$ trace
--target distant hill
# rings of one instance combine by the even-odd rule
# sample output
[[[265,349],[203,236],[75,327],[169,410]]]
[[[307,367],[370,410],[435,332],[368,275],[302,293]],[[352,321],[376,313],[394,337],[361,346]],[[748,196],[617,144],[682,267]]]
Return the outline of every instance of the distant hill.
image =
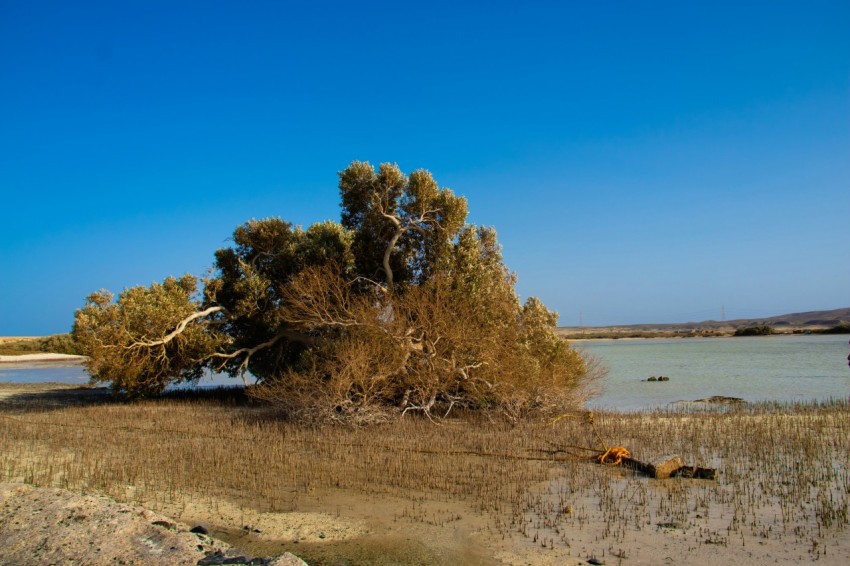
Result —
[[[712,320],[697,322],[675,323],[654,323],[598,327],[558,327],[559,334],[574,336],[590,334],[635,335],[650,335],[654,333],[671,334],[691,333],[698,334],[730,333],[739,328],[760,325],[773,326],[777,332],[785,332],[828,329],[841,324],[850,323],[850,307],[824,311],[812,311],[786,314],[763,318],[738,319],[723,321]]]
[[[824,311],[812,311],[775,316],[764,319],[744,319],[729,321],[729,323],[735,323],[736,327],[743,326],[750,326],[756,323],[760,323],[778,327],[784,326],[801,327],[831,327],[843,323],[850,322],[850,307]]]

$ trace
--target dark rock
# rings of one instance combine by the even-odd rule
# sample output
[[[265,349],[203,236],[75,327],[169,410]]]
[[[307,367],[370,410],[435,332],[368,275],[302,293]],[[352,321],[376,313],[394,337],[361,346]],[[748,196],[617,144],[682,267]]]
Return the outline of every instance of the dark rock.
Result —
[[[208,535],[209,533],[208,529],[202,525],[196,525],[190,529],[190,532],[193,533],[197,534]]]
[[[214,551],[216,552],[211,552],[197,562],[197,566],[211,566],[220,565],[225,558],[224,554],[220,551]]]
[[[219,550],[208,552],[204,558],[198,561],[197,566],[241,565],[252,566],[265,566],[274,561],[272,558],[250,557],[245,555],[237,554],[236,549],[231,549],[225,553]]]
[[[246,565],[250,563],[250,559],[242,555],[228,556],[220,551],[210,552],[205,558],[198,561],[197,566],[204,566],[235,565]]]
[[[652,376],[647,379],[648,382],[655,382],[659,380],[654,376]]]
[[[587,563],[596,566],[604,566],[604,562],[594,557],[587,560]]]
[[[700,399],[694,401],[698,403],[717,404],[742,404],[746,403],[742,398],[723,396],[713,396],[708,398]]]
[[[707,468],[702,468],[695,466],[684,466],[676,471],[675,475],[685,478],[717,480],[717,472],[715,469]]]
[[[246,556],[227,556],[218,552],[205,557],[198,561],[198,566],[212,566],[240,564],[247,566],[264,566],[269,563],[269,558],[249,558]]]

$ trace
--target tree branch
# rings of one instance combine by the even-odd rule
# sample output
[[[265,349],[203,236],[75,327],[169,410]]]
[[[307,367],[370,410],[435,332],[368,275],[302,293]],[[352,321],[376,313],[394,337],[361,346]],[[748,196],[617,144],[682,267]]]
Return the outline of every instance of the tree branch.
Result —
[[[385,272],[387,288],[391,293],[393,290],[393,272],[390,263],[391,255],[399,239],[406,229],[401,227],[396,220],[396,225],[397,227],[395,232],[388,243],[383,256],[383,267]]]
[[[396,229],[389,241],[385,249],[382,263],[386,278],[387,288],[392,293],[394,276],[390,263],[391,256],[400,237],[408,230],[415,230],[424,235],[426,231],[421,224],[428,223],[439,225],[435,218],[426,218],[430,214],[436,214],[438,210],[424,210],[418,218],[408,218],[406,224],[402,224],[402,219],[392,214],[387,213],[381,205],[377,211],[392,223]]]
[[[125,346],[125,349],[129,349],[141,347],[153,347],[167,344],[181,334],[192,321],[208,316],[216,312],[221,312],[225,310],[222,306],[215,306],[192,314],[180,321],[174,330],[159,340],[143,342],[136,341],[129,345]]]
[[[245,375],[251,356],[257,352],[272,346],[282,339],[285,338],[291,341],[313,345],[317,344],[318,340],[314,337],[289,330],[283,330],[265,342],[261,343],[249,348],[241,348],[229,353],[216,352],[208,356],[208,358],[224,358],[225,360],[216,369],[221,370],[228,359],[232,359],[245,354],[245,357],[239,365],[239,372],[245,386],[248,386]]]

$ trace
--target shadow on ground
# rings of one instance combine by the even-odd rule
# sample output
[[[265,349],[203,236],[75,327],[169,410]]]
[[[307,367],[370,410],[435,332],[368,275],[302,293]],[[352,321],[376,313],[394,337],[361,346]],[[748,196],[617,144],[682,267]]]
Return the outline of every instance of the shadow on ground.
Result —
[[[0,383],[0,411],[22,414],[51,411],[71,407],[99,406],[112,404],[121,405],[145,401],[131,400],[114,396],[108,387],[83,386],[61,383]],[[248,406],[256,403],[246,395],[243,387],[218,387],[216,388],[185,388],[168,391],[156,399],[169,401],[173,403],[194,403],[201,402],[225,406]]]

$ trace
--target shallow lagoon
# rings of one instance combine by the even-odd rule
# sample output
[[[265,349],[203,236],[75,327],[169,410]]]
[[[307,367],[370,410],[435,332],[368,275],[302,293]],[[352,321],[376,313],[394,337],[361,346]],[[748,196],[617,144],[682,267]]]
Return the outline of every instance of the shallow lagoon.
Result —
[[[786,336],[670,339],[577,341],[573,343],[599,359],[610,370],[603,383],[603,393],[589,404],[596,408],[639,409],[661,407],[678,400],[696,400],[716,395],[742,398],[748,401],[802,401],[847,398],[850,393],[850,368],[847,364],[848,344],[846,335],[792,335]],[[667,382],[646,382],[649,376],[670,376]]]
[[[0,382],[23,383],[44,383],[48,382],[65,383],[84,385],[88,384],[88,376],[82,364],[63,364],[39,362],[32,363],[6,363],[0,364]],[[234,386],[243,385],[240,378],[235,379],[223,374],[216,374],[208,372],[206,376],[198,382],[199,386],[216,386],[227,385]],[[180,385],[184,387],[188,385]]]
[[[88,376],[81,364],[61,364],[36,362],[34,363],[6,363],[0,364],[0,382],[23,383],[37,383],[50,382],[84,384],[88,383]]]

